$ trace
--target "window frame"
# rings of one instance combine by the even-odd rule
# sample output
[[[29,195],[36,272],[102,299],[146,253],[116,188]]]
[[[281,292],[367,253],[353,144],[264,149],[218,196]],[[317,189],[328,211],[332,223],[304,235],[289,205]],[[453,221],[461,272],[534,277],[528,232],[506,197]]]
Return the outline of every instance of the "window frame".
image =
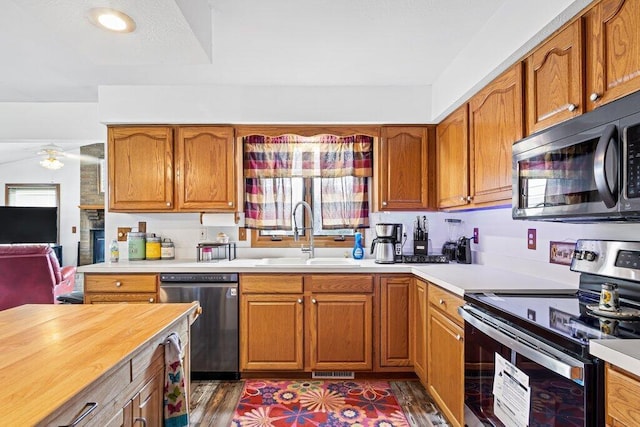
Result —
[[[58,209],[57,222],[57,241],[60,242],[60,219],[61,215],[60,198],[60,184],[58,183],[5,183],[5,199],[4,206],[15,206],[9,204],[9,194],[11,188],[55,188],[55,197],[56,203],[55,207]]]
[[[243,162],[244,155],[242,138],[251,135],[261,135],[273,137],[285,134],[294,134],[308,137],[321,134],[327,134],[339,136],[345,136],[359,134],[370,136],[374,138],[374,147],[376,147],[380,137],[381,127],[374,125],[355,126],[351,125],[318,126],[304,125],[244,125],[236,127],[236,139],[240,170],[244,171]],[[270,236],[261,236],[259,230],[251,229],[251,248],[297,248],[304,244],[309,244],[310,238],[306,233],[296,242],[292,236],[278,236],[276,241]],[[314,236],[314,246],[318,248],[348,248],[353,247],[355,236],[343,236],[342,240],[335,236]],[[312,205],[310,186],[305,181],[305,201]],[[244,188],[244,172],[239,174],[241,188]],[[373,176],[370,181],[370,191],[375,188]],[[305,209],[305,223],[309,223],[309,219]],[[376,157],[374,152],[374,163]],[[245,201],[242,200],[242,207]],[[244,198],[244,189],[242,193]]]

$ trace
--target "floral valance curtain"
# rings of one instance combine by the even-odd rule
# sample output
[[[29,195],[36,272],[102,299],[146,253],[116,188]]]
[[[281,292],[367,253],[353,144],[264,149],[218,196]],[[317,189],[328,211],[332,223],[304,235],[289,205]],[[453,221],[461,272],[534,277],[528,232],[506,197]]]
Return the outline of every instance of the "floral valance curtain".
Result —
[[[289,229],[291,225],[292,196],[291,191],[291,179],[297,177],[321,179],[321,215],[323,229],[334,229],[368,227],[368,177],[372,176],[372,156],[373,138],[365,135],[355,135],[343,137],[332,135],[320,135],[309,137],[294,135],[284,135],[273,137],[258,135],[244,137],[245,215],[246,227],[261,229]]]

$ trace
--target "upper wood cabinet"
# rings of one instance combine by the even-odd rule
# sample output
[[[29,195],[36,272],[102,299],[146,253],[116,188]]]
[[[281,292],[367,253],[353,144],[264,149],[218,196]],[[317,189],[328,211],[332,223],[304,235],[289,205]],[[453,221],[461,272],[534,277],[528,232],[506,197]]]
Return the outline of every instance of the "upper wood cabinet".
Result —
[[[537,48],[525,61],[526,67],[526,103],[527,133],[530,134],[583,113],[583,68],[582,29],[580,21],[577,20]]]
[[[178,127],[176,146],[176,184],[177,204],[178,210],[217,211],[236,211],[237,207],[234,131],[233,127],[192,126],[194,127]]]
[[[510,68],[471,98],[469,102],[469,113],[471,164],[471,196],[473,205],[493,205],[510,201],[512,185],[512,145],[523,137],[522,64],[518,63]]]
[[[468,134],[469,130],[468,119],[468,105],[465,103],[437,125],[436,131],[437,135],[436,149],[437,163],[437,208],[442,209],[464,206],[470,204],[469,181],[469,143]]]
[[[384,126],[381,130],[381,137],[375,154],[377,185],[376,210],[380,211],[391,210],[423,210],[431,207],[430,199],[435,190],[434,180],[430,179],[430,170],[433,175],[435,165],[430,167],[430,162],[436,163],[430,158],[429,147],[430,139],[433,139],[433,127],[417,126]]]
[[[173,129],[169,127],[109,127],[108,131],[109,209],[116,211],[170,211],[174,209],[173,200],[173,192],[174,188],[173,179]]]
[[[590,110],[631,93],[640,90],[640,27],[638,18],[640,14],[640,0],[602,0],[582,16],[585,22],[586,44],[586,108]]]
[[[109,161],[109,209],[113,211],[184,212],[236,212],[239,200],[237,189],[236,156],[233,127],[211,126],[191,126],[174,128],[170,126],[146,127],[129,126],[125,127],[109,127],[108,157]],[[177,135],[174,142],[174,130]]]

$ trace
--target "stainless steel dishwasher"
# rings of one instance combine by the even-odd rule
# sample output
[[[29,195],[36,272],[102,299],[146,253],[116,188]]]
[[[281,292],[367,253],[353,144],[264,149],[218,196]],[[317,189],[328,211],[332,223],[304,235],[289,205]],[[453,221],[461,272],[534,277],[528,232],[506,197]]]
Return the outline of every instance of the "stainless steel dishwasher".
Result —
[[[213,273],[160,273],[160,302],[170,303],[199,301],[203,311],[191,328],[191,373],[193,379],[239,379],[239,335],[238,326],[239,318],[238,273],[217,274]]]

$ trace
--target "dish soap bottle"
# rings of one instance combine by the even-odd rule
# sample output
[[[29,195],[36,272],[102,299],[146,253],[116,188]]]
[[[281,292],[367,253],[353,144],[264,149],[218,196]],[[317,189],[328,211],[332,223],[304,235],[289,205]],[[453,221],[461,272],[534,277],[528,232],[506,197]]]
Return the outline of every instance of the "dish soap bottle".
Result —
[[[353,258],[358,260],[363,259],[364,255],[364,251],[362,243],[362,233],[357,231],[354,235],[355,239],[354,247],[352,253]]]
[[[119,245],[117,240],[113,239],[110,245],[110,262],[114,263],[119,261]]]

